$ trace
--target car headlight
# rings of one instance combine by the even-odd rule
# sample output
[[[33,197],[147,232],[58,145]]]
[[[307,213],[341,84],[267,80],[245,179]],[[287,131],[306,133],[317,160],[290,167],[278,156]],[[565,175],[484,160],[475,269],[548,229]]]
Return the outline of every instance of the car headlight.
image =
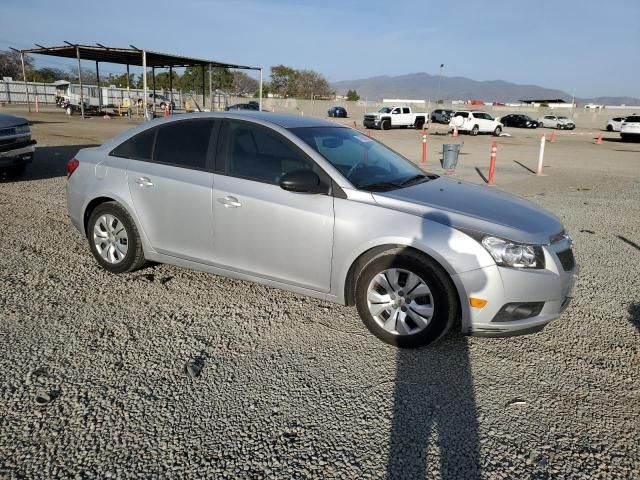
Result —
[[[481,243],[486,250],[490,253],[498,265],[503,266],[517,268],[526,268],[541,269],[545,267],[544,260],[544,254],[541,246],[535,245],[520,244],[492,236],[487,236],[481,239]]]
[[[25,125],[22,125],[15,127],[15,130],[16,134],[29,134],[31,133],[30,126],[27,124],[23,124]]]

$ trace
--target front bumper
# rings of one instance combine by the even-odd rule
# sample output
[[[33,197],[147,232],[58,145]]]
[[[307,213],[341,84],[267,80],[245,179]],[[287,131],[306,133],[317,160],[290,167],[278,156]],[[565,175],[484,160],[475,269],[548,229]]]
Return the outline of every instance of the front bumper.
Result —
[[[0,167],[10,167],[32,162],[35,150],[34,141],[29,145],[20,147],[12,150],[0,151]]]
[[[475,336],[503,337],[527,334],[542,330],[550,322],[558,318],[565,311],[574,295],[574,290],[579,269],[575,264],[563,266],[559,256],[552,246],[544,247],[546,268],[541,270],[505,268],[495,265],[452,276],[454,281],[465,297],[461,299],[468,315],[463,314],[462,331]],[[496,316],[503,306],[510,303],[523,303],[526,302],[545,302],[538,315],[520,320],[496,321]],[[489,300],[483,308],[473,308],[469,306],[469,296]]]
[[[363,125],[368,128],[376,128],[378,127],[380,123],[379,119],[367,118],[365,117],[363,121]]]

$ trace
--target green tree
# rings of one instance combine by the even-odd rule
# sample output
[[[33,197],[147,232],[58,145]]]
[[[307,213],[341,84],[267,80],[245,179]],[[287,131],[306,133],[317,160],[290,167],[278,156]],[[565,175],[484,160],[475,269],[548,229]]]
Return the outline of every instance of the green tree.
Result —
[[[324,76],[319,73],[312,70],[304,70],[296,70],[294,94],[299,97],[305,98],[316,97],[329,97],[333,93],[328,82]]]
[[[22,68],[20,53],[9,50],[0,50],[0,78],[6,76],[11,77],[15,80],[22,79]],[[33,69],[33,60],[29,57],[25,55],[25,69],[27,72],[27,79],[29,78],[29,74]]]
[[[296,82],[297,72],[292,68],[282,65],[278,65],[271,67],[271,80],[270,85],[272,93],[285,97],[294,96],[296,93]]]
[[[347,101],[356,101],[360,100],[360,97],[355,89],[351,90],[351,89],[347,91],[346,97]]]
[[[233,77],[232,93],[239,95],[247,95],[252,93],[259,89],[259,82],[255,79],[243,72],[235,71],[231,73]]]

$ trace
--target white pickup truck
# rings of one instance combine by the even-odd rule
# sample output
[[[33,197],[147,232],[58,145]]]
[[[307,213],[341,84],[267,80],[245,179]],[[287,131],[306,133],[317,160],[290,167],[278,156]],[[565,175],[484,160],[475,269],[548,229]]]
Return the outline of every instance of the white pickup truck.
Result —
[[[469,111],[458,111],[453,114],[449,123],[449,128],[452,132],[456,127],[459,132],[466,132],[474,136],[480,133],[492,133],[496,136],[500,136],[504,125],[487,113],[480,111]]]
[[[407,128],[408,127],[413,127],[420,130],[426,122],[428,114],[423,112],[421,113],[414,112],[411,107],[405,106],[394,106],[392,107],[382,107],[379,111],[365,114],[363,124],[365,128],[370,128],[386,130],[395,127]]]

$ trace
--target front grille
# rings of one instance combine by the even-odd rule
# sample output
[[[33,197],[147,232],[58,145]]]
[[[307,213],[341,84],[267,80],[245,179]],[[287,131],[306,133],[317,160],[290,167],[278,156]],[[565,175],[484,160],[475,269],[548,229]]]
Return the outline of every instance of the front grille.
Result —
[[[16,130],[15,127],[12,127],[8,128],[0,129],[0,137],[4,136],[8,136],[15,135]]]
[[[568,249],[557,253],[559,259],[564,270],[567,271],[573,270],[575,266],[575,260],[572,249]]]
[[[365,120],[371,121],[375,121],[376,117],[371,115],[365,115]]]

